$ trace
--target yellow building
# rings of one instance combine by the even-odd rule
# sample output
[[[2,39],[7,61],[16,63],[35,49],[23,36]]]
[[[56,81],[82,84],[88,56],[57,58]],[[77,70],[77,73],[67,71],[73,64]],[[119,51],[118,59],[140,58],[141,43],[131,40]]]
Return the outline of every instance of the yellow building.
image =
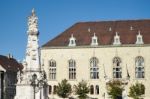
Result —
[[[81,22],[77,23],[69,28],[59,35],[42,46],[41,51],[41,60],[43,60],[44,68],[46,72],[48,78],[49,90],[49,97],[58,99],[58,96],[54,92],[59,81],[60,83],[62,79],[67,79],[72,86],[83,80],[87,81],[90,87],[90,92],[87,96],[100,99],[107,99],[109,96],[106,95],[106,82],[118,79],[124,83],[124,87],[127,93],[129,92],[129,87],[133,84],[137,82],[142,82],[145,86],[145,92],[144,99],[150,99],[150,20],[123,20],[121,21],[112,21],[90,22]],[[72,96],[77,97],[73,93]]]

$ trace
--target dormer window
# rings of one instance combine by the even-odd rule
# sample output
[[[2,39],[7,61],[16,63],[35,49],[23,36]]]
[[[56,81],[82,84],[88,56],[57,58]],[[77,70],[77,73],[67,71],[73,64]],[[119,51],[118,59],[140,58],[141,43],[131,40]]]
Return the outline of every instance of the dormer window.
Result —
[[[144,44],[142,36],[139,30],[138,32],[137,39],[136,40],[136,44]]]
[[[116,31],[116,35],[114,36],[114,40],[113,45],[120,45],[121,44],[120,39],[120,37]]]
[[[97,46],[98,44],[98,39],[96,35],[95,34],[94,32],[94,37],[93,35],[91,45],[93,46]]]
[[[74,36],[72,35],[74,34],[72,34],[69,40],[69,45],[67,46],[76,46],[76,40]]]
[[[94,45],[97,41],[96,39],[93,39],[93,40]]]

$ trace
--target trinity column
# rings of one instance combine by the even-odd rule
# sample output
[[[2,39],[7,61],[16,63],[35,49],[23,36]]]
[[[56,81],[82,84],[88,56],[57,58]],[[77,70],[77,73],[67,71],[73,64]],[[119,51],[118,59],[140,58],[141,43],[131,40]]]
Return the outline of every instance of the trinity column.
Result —
[[[40,59],[39,47],[38,40],[39,33],[38,26],[38,18],[35,13],[35,10],[33,9],[31,14],[28,18],[28,29],[27,33],[28,37],[27,43],[26,54],[25,58],[23,62],[23,66],[24,66],[23,70],[18,73],[18,81],[16,87],[16,95],[15,99],[48,99],[47,96],[47,89],[46,76],[44,71],[41,66]]]

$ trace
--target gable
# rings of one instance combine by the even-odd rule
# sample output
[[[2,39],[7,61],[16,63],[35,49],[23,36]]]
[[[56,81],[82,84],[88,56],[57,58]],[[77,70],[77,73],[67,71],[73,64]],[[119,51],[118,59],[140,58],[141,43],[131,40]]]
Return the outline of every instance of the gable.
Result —
[[[6,68],[5,70],[0,64],[0,71],[2,71],[6,72]]]

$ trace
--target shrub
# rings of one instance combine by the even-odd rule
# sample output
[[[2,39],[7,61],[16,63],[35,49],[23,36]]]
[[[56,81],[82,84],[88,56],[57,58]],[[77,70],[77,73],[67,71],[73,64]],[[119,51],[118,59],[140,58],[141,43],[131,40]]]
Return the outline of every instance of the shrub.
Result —
[[[111,95],[112,99],[117,99],[117,97],[121,97],[122,95],[123,88],[122,87],[122,82],[118,80],[117,81],[113,81],[108,83],[108,94]]]
[[[71,93],[72,91],[71,86],[67,81],[66,79],[65,79],[60,82],[62,83],[59,83],[57,89],[56,88],[57,95],[63,98],[67,98]]]
[[[87,97],[88,92],[89,94],[89,87],[88,87],[86,82],[84,81],[82,81],[77,84],[79,85],[75,85],[75,93],[78,95],[79,99],[86,99]]]
[[[129,96],[133,98],[134,99],[140,99],[141,95],[144,95],[145,93],[145,86],[141,83],[135,83],[137,84],[133,85],[130,87]]]

